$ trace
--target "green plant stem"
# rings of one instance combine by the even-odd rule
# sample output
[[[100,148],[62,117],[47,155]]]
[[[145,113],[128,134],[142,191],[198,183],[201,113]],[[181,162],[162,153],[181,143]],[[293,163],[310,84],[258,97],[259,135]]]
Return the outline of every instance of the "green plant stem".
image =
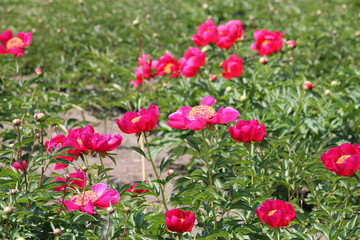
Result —
[[[63,195],[62,202],[61,206],[56,218],[55,225],[57,225],[58,218],[61,213],[62,207],[63,209],[64,202],[66,195],[66,190],[68,182],[68,181],[65,176],[66,181],[65,182],[65,186],[63,191]]]
[[[280,231],[278,227],[276,229],[275,227],[276,236],[276,240],[280,240]]]
[[[250,147],[248,148],[249,154],[249,161],[252,161],[253,145],[253,142],[250,142]],[[251,172],[251,185],[253,185],[254,181],[253,171],[253,167],[251,164],[250,174]]]
[[[107,173],[104,165],[102,160],[101,153],[99,153],[99,156],[100,160],[103,170],[104,173],[108,181],[110,186],[112,187],[110,188],[114,188],[114,187],[111,182]]]
[[[348,193],[345,200],[345,205],[342,212],[343,217],[342,215],[339,226],[337,229],[334,239],[337,239],[341,229],[343,222],[343,221],[345,217],[345,213],[349,200],[351,196],[350,187],[349,179],[347,179],[347,187]]]
[[[178,235],[178,238],[179,240],[183,240],[183,234],[182,233]]]
[[[148,140],[146,135],[144,132],[144,137],[147,147],[149,158],[149,159],[151,163],[156,176],[159,183],[161,193],[164,207],[165,207],[166,211],[168,211],[168,206],[167,208],[166,200],[163,187],[161,182],[160,179],[159,174],[157,172],[154,162],[153,162],[151,154]]]
[[[41,151],[41,155],[43,155],[43,148],[44,130],[42,124],[40,127],[40,137]],[[41,185],[43,178],[45,172],[47,168],[47,165],[45,169],[44,164],[45,166],[44,161],[42,161],[41,178],[40,176],[39,186]],[[50,137],[51,139],[51,136]]]
[[[107,231],[104,237],[104,240],[108,239],[107,238],[108,232],[109,234],[111,219],[111,214],[108,214],[108,224]]]
[[[22,167],[23,168],[24,176],[25,185],[26,191],[28,190],[27,175],[26,168],[23,164],[22,157],[22,146],[21,141],[20,128],[21,127],[17,126],[18,138],[19,144],[19,148],[18,161]]]
[[[127,221],[128,217],[127,219],[127,215],[125,212],[125,220],[124,229],[123,233],[122,240],[124,240],[125,235],[126,231],[126,227]]]
[[[212,177],[211,168],[209,163],[208,154],[208,150],[205,136],[205,132],[203,128],[202,131],[203,144],[204,152],[204,160],[206,164],[208,169],[208,173],[210,186],[212,190],[216,190],[214,188]],[[217,227],[216,212],[214,206],[214,204],[211,200],[210,205],[212,210],[214,221],[214,229],[218,228]]]

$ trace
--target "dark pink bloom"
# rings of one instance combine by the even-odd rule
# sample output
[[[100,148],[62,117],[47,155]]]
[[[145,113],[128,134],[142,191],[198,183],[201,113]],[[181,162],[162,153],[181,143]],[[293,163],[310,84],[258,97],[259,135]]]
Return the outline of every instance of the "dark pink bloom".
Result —
[[[206,56],[201,50],[197,48],[189,47],[188,51],[185,53],[184,57],[183,57],[179,60],[180,68],[181,75],[184,77],[190,77],[190,78],[195,76],[199,68],[205,64]]]
[[[290,48],[295,48],[296,46],[296,41],[294,40],[289,40],[287,43],[287,47]]]
[[[207,20],[205,23],[199,26],[198,27],[198,32],[191,38],[198,47],[207,45],[208,44],[217,42],[219,37],[217,28],[213,21],[211,20]]]
[[[235,42],[237,40],[242,37],[243,33],[244,33],[243,26],[242,22],[239,20],[231,20],[226,23],[226,25],[220,25],[217,27],[219,35],[219,38],[217,42],[217,46],[220,48],[225,49],[230,48]]]
[[[28,46],[30,44],[31,40],[32,37],[30,32],[26,33],[22,32],[17,33],[17,37],[14,37],[12,31],[8,30],[7,30],[0,34],[0,43],[1,41],[0,48],[0,54],[9,54],[9,53],[13,55],[17,58],[23,56],[24,52],[24,48]]]
[[[236,125],[236,126],[229,127],[229,132],[233,139],[237,142],[247,142],[251,141],[256,142],[262,141],[265,135],[266,130],[264,124],[260,125],[259,124],[258,120],[251,119],[253,120],[249,121],[239,120]]]
[[[137,195],[138,194],[145,193],[143,192],[147,192],[150,190],[144,189],[133,189],[139,186],[138,184],[133,184],[128,190],[127,188],[127,192],[137,193],[136,194],[136,195],[132,195],[132,197],[136,197]],[[147,181],[144,181],[144,183],[147,183]],[[135,183],[135,182],[136,181],[132,182]]]
[[[348,143],[343,143],[340,147],[336,147],[329,149],[326,153],[322,154],[321,159],[326,168],[332,172],[334,172],[340,176],[350,176],[355,174],[360,167],[360,147],[356,144],[352,145]]]
[[[210,96],[206,96],[206,97],[202,99],[200,105],[192,108],[187,106],[184,106],[178,109],[178,111],[169,115],[169,120],[167,124],[171,127],[177,129],[185,129],[200,130],[204,128],[208,124],[224,124],[236,120],[239,113],[238,111],[230,107],[225,108],[221,107],[216,113],[215,109],[211,106],[217,101]]]
[[[313,89],[314,85],[307,81],[303,83],[303,88],[310,91]]]
[[[94,130],[92,126],[91,125],[87,125],[83,128],[71,129],[69,129],[67,138],[68,137],[69,138],[75,139],[78,142],[79,146],[78,150],[83,153],[89,151],[89,149],[85,147],[84,142],[86,137],[87,137],[90,135],[87,133],[94,134]]]
[[[120,199],[119,193],[115,190],[110,190],[106,191],[108,187],[106,184],[99,183],[94,185],[91,190],[87,191],[83,194],[78,195],[74,196],[72,200],[65,200],[59,199],[59,202],[64,204],[68,211],[79,210],[88,214],[91,215],[95,213],[94,206],[95,206],[101,209],[104,209],[110,206],[110,202],[112,206],[116,204]]]
[[[70,191],[67,189],[70,188],[75,189],[74,185],[79,187],[80,188],[84,188],[86,184],[85,179],[85,173],[78,169],[76,173],[71,173],[70,176],[71,178],[68,180],[58,177],[57,177],[52,181],[61,181],[65,183],[63,184],[67,184],[67,188],[66,191]],[[65,185],[63,185],[58,187],[52,188],[56,191],[64,191]],[[78,180],[79,179],[81,180]]]
[[[84,144],[86,148],[92,151],[101,153],[104,152],[111,151],[115,149],[121,144],[122,140],[122,136],[118,133],[111,137],[111,134],[107,134],[103,136],[98,133],[92,134],[88,133],[88,136],[84,138]]]
[[[131,84],[136,88],[142,84],[144,80],[150,78],[150,82],[152,82],[152,78],[149,77],[152,76],[152,69],[156,69],[158,62],[159,61],[152,61],[152,59],[147,57],[149,56],[149,54],[145,54],[140,58],[138,58],[138,65],[139,67],[135,70],[136,80],[137,81],[133,80],[132,79]]]
[[[185,232],[190,232],[195,222],[195,214],[190,212],[191,211],[185,212],[179,209],[173,209],[165,212],[165,217],[166,225],[169,231],[175,232],[180,235],[181,235]]]
[[[229,79],[240,76],[242,74],[243,68],[243,63],[241,58],[236,56],[237,55],[232,54],[228,59],[222,62],[222,68],[223,68],[225,72],[222,72],[223,77],[227,79]]]
[[[159,60],[156,68],[157,72],[156,74],[157,76],[161,76],[167,74],[172,74],[168,76],[171,78],[175,78],[178,76],[179,72],[179,63],[177,62],[176,61],[170,53],[166,52]]]
[[[116,119],[117,124],[121,131],[127,134],[146,132],[152,130],[156,126],[158,119],[159,114],[159,110],[157,106],[155,105],[150,104],[149,108],[146,110],[144,109],[140,109],[137,113],[133,112],[129,112],[125,113],[123,117],[120,119]]]
[[[293,205],[289,203],[285,202],[281,200],[274,200],[270,199],[262,203],[258,209],[255,209],[255,211],[260,220],[274,228],[277,227],[285,228],[291,221],[295,219],[295,211]]]
[[[16,172],[23,171],[24,171],[24,167],[26,170],[27,162],[23,160],[22,162],[22,166],[19,162],[14,162],[12,166],[13,167],[18,171]]]
[[[277,29],[275,32],[271,32],[267,30],[256,30],[254,34],[254,37],[256,42],[252,44],[251,48],[254,50],[258,51],[258,52],[261,56],[268,55],[269,55],[280,50],[284,42],[282,38],[284,34],[285,33],[280,33]]]

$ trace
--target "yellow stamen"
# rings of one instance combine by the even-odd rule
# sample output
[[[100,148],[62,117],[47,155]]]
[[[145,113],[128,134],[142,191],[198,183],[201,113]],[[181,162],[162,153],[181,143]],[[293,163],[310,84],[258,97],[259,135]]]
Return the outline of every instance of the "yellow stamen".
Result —
[[[272,216],[277,210],[273,210],[269,212],[268,215],[268,216]]]
[[[78,145],[82,145],[82,140],[81,139],[77,139],[77,142],[80,144]]]
[[[348,158],[352,156],[350,155],[344,155],[340,157],[336,162],[337,164],[341,164],[345,163]]]
[[[137,123],[141,117],[142,116],[138,116],[138,117],[132,119],[131,122],[133,123]]]
[[[228,73],[231,73],[231,69],[229,67],[227,70]]]
[[[184,222],[185,220],[186,219],[180,218],[181,222]]]
[[[13,38],[12,38],[6,43],[6,47],[7,49],[20,48],[23,46],[23,40],[19,38],[15,37]]]
[[[189,114],[189,118],[191,118],[196,119],[201,117],[207,120],[209,120],[215,116],[216,114],[215,109],[210,106],[205,105],[201,105],[193,108],[192,109]]]
[[[175,65],[171,63],[169,63],[165,66],[164,70],[166,73],[170,73],[172,71],[171,68],[171,67]]]
[[[88,204],[91,199],[93,201],[91,202],[96,202],[96,201],[98,198],[97,194],[94,191],[90,190],[88,191],[87,191],[83,194],[77,196],[75,200],[75,202],[78,206],[79,205],[83,206]]]
[[[264,40],[262,43],[262,45],[266,45],[269,41],[270,40]]]

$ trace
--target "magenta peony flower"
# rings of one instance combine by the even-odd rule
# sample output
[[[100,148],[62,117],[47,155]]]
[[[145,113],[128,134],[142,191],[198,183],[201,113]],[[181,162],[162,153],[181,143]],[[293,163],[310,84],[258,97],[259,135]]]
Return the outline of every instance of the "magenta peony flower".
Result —
[[[249,121],[239,120],[236,125],[236,126],[229,127],[229,132],[233,139],[237,142],[247,142],[251,141],[256,142],[262,141],[265,135],[266,130],[264,124],[260,125],[259,124],[258,120],[251,119],[253,120]]]
[[[225,72],[222,72],[223,77],[227,79],[229,79],[240,76],[242,74],[243,68],[243,63],[241,58],[236,56],[237,55],[232,54],[228,59],[222,62],[222,68],[223,68]]]
[[[167,124],[171,127],[177,129],[185,129],[200,130],[204,128],[208,124],[224,124],[236,120],[239,113],[238,111],[230,107],[225,108],[221,107],[216,113],[215,109],[211,106],[217,101],[210,96],[206,96],[201,102],[199,106],[193,107],[193,108],[186,106],[181,107],[178,111],[169,115],[169,120]]]
[[[0,54],[9,54],[9,53],[13,55],[17,58],[23,56],[24,52],[24,48],[28,46],[30,44],[31,40],[32,37],[30,32],[26,33],[22,32],[17,33],[17,37],[13,37],[13,35],[12,31],[8,30],[7,30],[0,34],[0,43],[1,41],[0,48]]]
[[[214,43],[218,41],[219,36],[217,28],[213,21],[209,19],[203,24],[199,26],[198,27],[198,32],[190,39],[193,40],[197,47],[205,46],[206,45],[210,43]]]
[[[256,30],[254,34],[254,37],[256,42],[252,44],[251,48],[254,50],[258,51],[258,52],[261,56],[268,55],[269,55],[280,50],[284,42],[282,38],[284,34],[285,33],[280,33],[279,31],[271,32],[267,30]]]
[[[120,199],[119,193],[115,190],[110,190],[106,191],[108,187],[106,184],[99,183],[94,185],[91,190],[86,191],[82,194],[74,196],[72,200],[65,200],[59,199],[59,202],[63,204],[67,209],[69,211],[79,210],[93,216],[95,212],[94,207],[95,206],[101,209],[104,209],[110,206],[110,202],[112,206],[116,204]]]
[[[104,152],[111,151],[115,149],[121,144],[122,140],[122,136],[118,133],[111,137],[111,134],[107,134],[103,136],[98,133],[93,134],[87,133],[87,135],[84,139],[84,143],[85,147],[92,151],[101,153]]]
[[[290,222],[295,219],[295,211],[293,205],[289,203],[285,202],[281,200],[274,200],[270,199],[259,205],[261,206],[257,209],[255,211],[260,220],[274,228],[277,227],[285,228],[289,223]]]
[[[179,209],[173,209],[165,212],[165,217],[166,225],[169,231],[174,232],[175,232],[180,235],[181,235],[185,232],[190,232],[195,222],[195,214],[190,212],[191,211],[185,212]]]
[[[152,61],[151,57],[150,59],[149,57],[149,61],[147,61],[149,54],[145,54],[140,58],[138,58],[138,65],[139,67],[135,70],[136,80],[137,81],[133,80],[132,79],[131,84],[136,88],[142,84],[144,80],[150,78],[150,83],[152,82],[152,78],[149,77],[152,76],[152,69],[156,69],[158,62],[159,61]]]
[[[58,177],[57,177],[52,181],[61,181],[68,185],[66,191],[70,191],[67,189],[70,188],[75,189],[74,185],[80,187],[78,188],[83,188],[86,186],[85,177],[85,173],[78,169],[76,173],[71,173],[70,176],[71,178],[68,180]],[[65,187],[65,185],[61,185],[61,186],[53,188],[56,191],[64,191]],[[81,180],[78,180],[79,179]]]
[[[17,170],[17,172],[21,171],[23,172],[25,167],[26,170],[27,163],[24,159],[22,162],[22,166],[19,162],[14,162],[12,166],[13,167]]]
[[[146,132],[152,130],[156,126],[158,119],[159,114],[159,110],[157,106],[155,105],[150,104],[149,108],[147,110],[143,109],[141,109],[136,113],[132,112],[128,112],[124,114],[124,116],[120,119],[116,119],[117,124],[121,131],[127,134]]]
[[[220,48],[225,49],[230,48],[235,42],[237,40],[242,37],[243,33],[244,33],[243,26],[242,22],[239,20],[231,20],[226,23],[226,25],[220,25],[217,27],[219,35],[219,38],[217,42],[217,46]]]
[[[75,140],[78,142],[79,146],[78,150],[82,153],[89,151],[89,149],[85,147],[84,142],[86,137],[88,137],[88,134],[86,133],[93,134],[94,134],[94,130],[92,126],[91,125],[87,125],[83,128],[71,129],[69,129],[67,138],[70,138]]]
[[[178,76],[179,72],[179,65],[170,53],[167,52],[159,59],[156,70],[157,70],[156,76],[161,76],[167,74],[172,74],[168,76],[171,78],[175,78]]]
[[[136,197],[138,193],[139,194],[146,192],[149,192],[149,190],[145,189],[133,189],[139,186],[138,184],[133,184],[128,190],[127,188],[127,192],[136,193],[135,195],[132,195],[132,197]],[[146,179],[144,182],[145,183],[147,183]],[[134,183],[137,181],[132,182]]]
[[[190,77],[190,78],[195,76],[199,68],[205,64],[206,57],[205,53],[201,52],[201,50],[197,48],[189,47],[188,51],[185,53],[184,57],[183,57],[179,60],[180,68],[181,75],[184,77]]]

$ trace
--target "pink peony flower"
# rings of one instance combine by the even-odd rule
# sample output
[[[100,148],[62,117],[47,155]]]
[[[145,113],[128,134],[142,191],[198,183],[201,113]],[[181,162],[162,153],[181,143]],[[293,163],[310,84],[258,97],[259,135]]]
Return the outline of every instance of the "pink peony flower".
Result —
[[[24,48],[28,46],[30,44],[31,40],[32,37],[30,32],[26,33],[22,32],[17,33],[17,37],[13,37],[13,35],[12,31],[8,30],[7,30],[0,34],[0,43],[1,41],[0,48],[0,54],[9,54],[9,53],[13,55],[17,58],[23,56],[24,52]]]
[[[159,59],[156,70],[157,70],[156,76],[160,76],[171,73],[172,74],[168,76],[171,78],[175,78],[178,76],[179,72],[179,65],[170,53],[167,52]]]
[[[24,171],[24,167],[26,170],[27,163],[24,159],[22,162],[22,166],[19,162],[14,162],[12,166],[13,167],[18,171],[16,172],[23,171]]]
[[[289,223],[290,222],[295,219],[295,211],[293,205],[289,203],[285,202],[281,200],[274,200],[270,199],[259,205],[261,206],[257,209],[255,211],[260,220],[274,228],[277,227],[285,228]]]
[[[285,33],[280,33],[279,31],[271,32],[267,30],[256,30],[254,34],[254,37],[256,42],[252,44],[251,48],[258,51],[258,52],[261,56],[268,55],[269,55],[280,50],[284,42],[282,38],[284,34]]]
[[[218,41],[219,36],[217,28],[213,21],[209,19],[203,24],[199,26],[198,27],[198,33],[197,33],[190,39],[194,41],[194,43],[199,47],[204,46],[210,43],[214,43]]]
[[[256,142],[262,141],[265,135],[266,130],[264,124],[260,125],[259,124],[258,120],[251,119],[253,120],[249,121],[239,120],[236,125],[236,126],[229,127],[229,132],[233,139],[237,142],[247,142],[251,141]]]
[[[181,75],[184,77],[190,77],[190,78],[195,76],[199,68],[205,64],[206,57],[205,53],[201,52],[201,50],[197,48],[189,47],[188,51],[185,53],[184,57],[183,57],[179,60],[180,68]]]
[[[92,151],[101,153],[104,152],[111,151],[115,149],[121,144],[122,140],[122,136],[118,133],[111,137],[111,134],[107,134],[103,136],[98,133],[93,134],[87,133],[87,135],[84,139],[84,143],[85,147]]]
[[[79,146],[78,150],[82,153],[89,151],[89,149],[85,147],[84,143],[85,139],[85,138],[89,136],[87,133],[92,134],[94,134],[94,130],[92,126],[91,125],[87,125],[83,128],[71,129],[69,129],[67,137],[75,140],[78,142]]]
[[[152,130],[156,126],[158,119],[159,114],[159,110],[157,106],[155,105],[150,104],[149,108],[146,111],[145,109],[141,109],[136,113],[132,112],[128,112],[124,114],[124,116],[120,119],[116,119],[117,124],[121,131],[127,134],[146,132]]]
[[[200,130],[204,128],[208,124],[224,124],[232,121],[236,121],[239,112],[231,107],[221,108],[216,112],[212,105],[217,101],[210,96],[206,96],[206,97],[202,99],[200,105],[192,108],[187,106],[184,106],[178,109],[176,112],[169,115],[169,120],[167,124],[171,127],[177,129],[185,129]]]
[[[132,195],[132,197],[136,197],[138,193],[139,194],[146,192],[149,192],[149,190],[145,189],[133,189],[139,186],[138,184],[133,184],[128,190],[127,188],[127,192],[136,193],[135,195]],[[144,181],[144,183],[147,183],[147,181]],[[135,182],[136,181],[132,182],[135,183]]]
[[[52,181],[61,181],[68,185],[66,191],[70,191],[67,189],[70,188],[75,189],[74,185],[80,187],[78,188],[83,188],[86,186],[85,177],[85,173],[78,169],[76,173],[71,173],[70,176],[71,178],[68,180],[58,177],[57,177]],[[58,187],[52,188],[56,191],[64,191],[65,185],[63,185]],[[81,180],[76,180],[79,179]]]
[[[226,23],[226,25],[220,25],[217,27],[219,35],[219,38],[217,42],[217,46],[220,48],[225,49],[229,48],[234,44],[237,39],[241,38],[244,32],[242,22],[239,20],[231,20]]]
[[[237,55],[232,54],[228,59],[222,62],[222,68],[223,68],[225,72],[222,72],[223,77],[227,79],[229,79],[240,76],[242,74],[243,68],[243,63],[241,58],[236,56]]]
[[[180,236],[181,235],[185,232],[190,232],[195,222],[195,214],[190,212],[191,211],[185,212],[179,209],[173,209],[165,212],[165,217],[166,225],[169,231],[173,232],[177,232]]]
[[[59,199],[59,202],[63,204],[67,209],[69,211],[79,210],[93,216],[95,212],[94,207],[95,206],[101,209],[104,209],[110,206],[110,202],[112,206],[116,204],[120,199],[119,193],[115,190],[110,190],[106,191],[108,187],[106,184],[99,183],[94,185],[91,190],[86,191],[82,194],[74,196],[72,200],[65,200]]]
[[[150,83],[152,83],[152,78],[149,77],[152,76],[152,69],[156,69],[158,62],[159,61],[152,61],[151,57],[150,59],[149,57],[149,61],[147,61],[149,54],[145,54],[140,58],[138,58],[138,65],[139,67],[135,70],[136,80],[137,81],[133,80],[132,79],[131,84],[136,88],[142,84],[144,80],[150,78]]]

